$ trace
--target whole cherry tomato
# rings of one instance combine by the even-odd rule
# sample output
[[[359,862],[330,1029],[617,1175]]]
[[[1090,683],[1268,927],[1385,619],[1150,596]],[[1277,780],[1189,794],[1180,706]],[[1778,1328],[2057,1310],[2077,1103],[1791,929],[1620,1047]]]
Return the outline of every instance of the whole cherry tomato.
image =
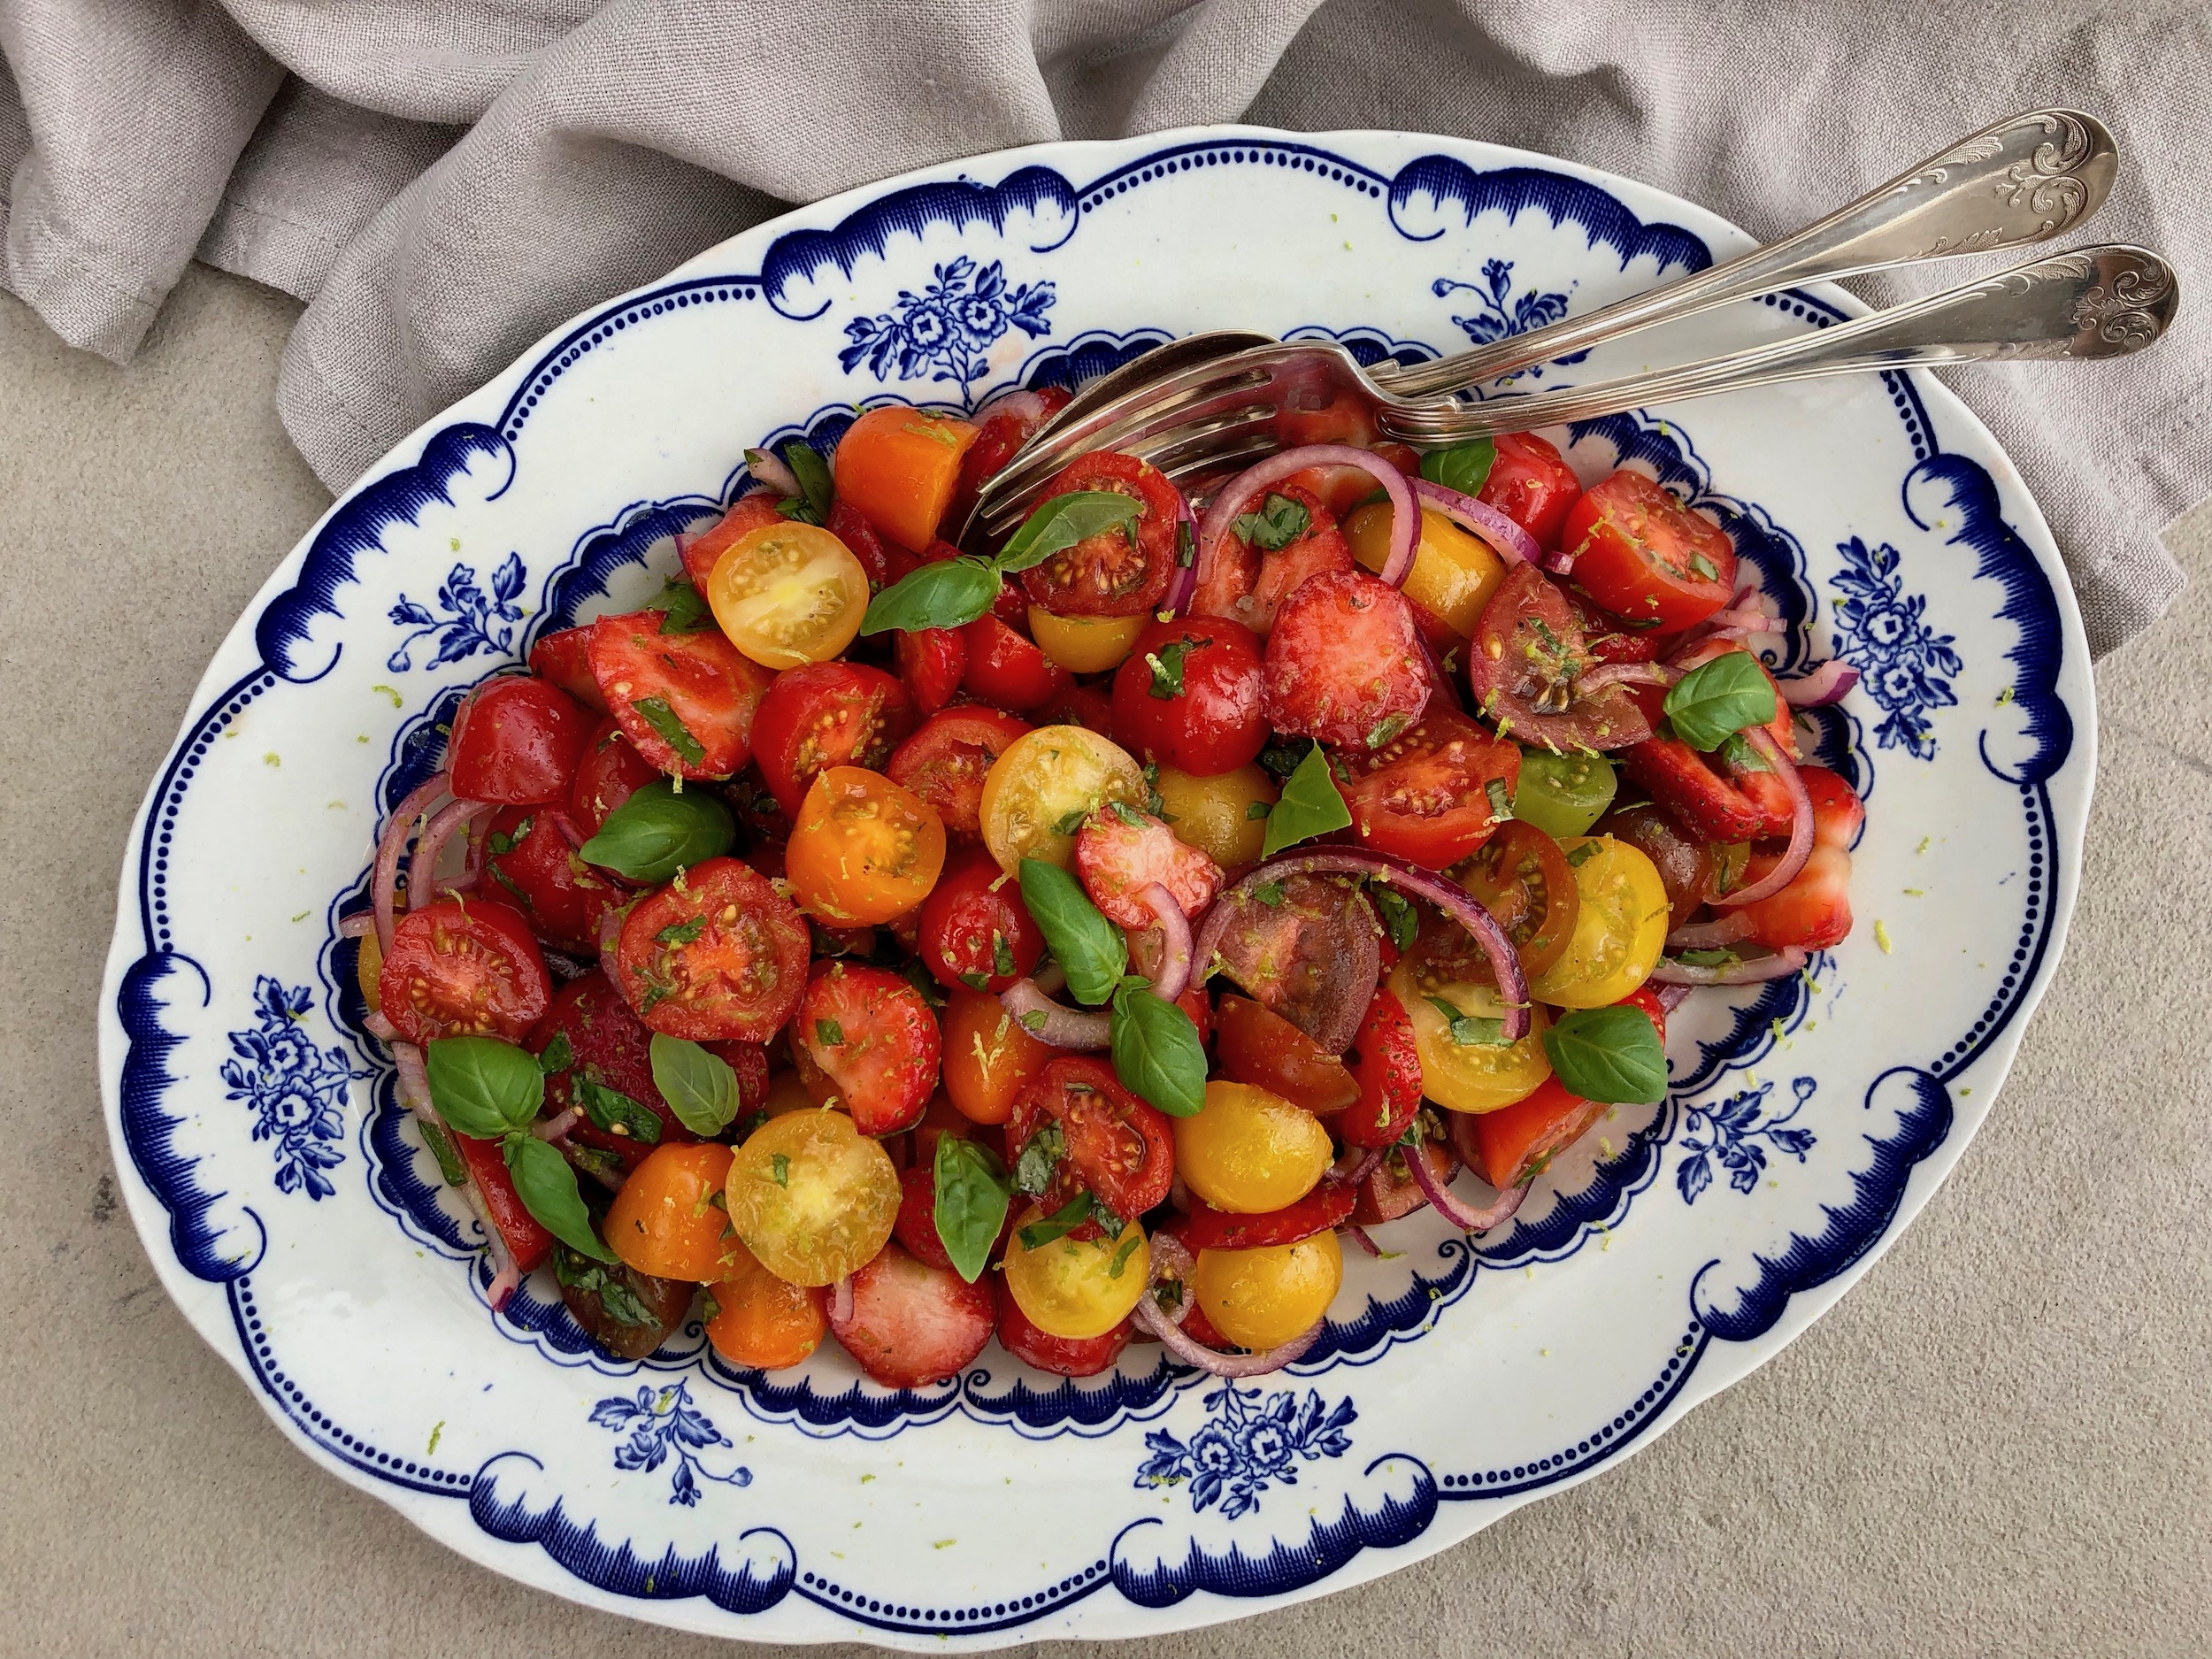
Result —
[[[595,729],[585,749],[569,797],[569,810],[580,832],[587,840],[603,827],[608,817],[639,788],[662,776],[628,741],[617,721],[608,717]]]
[[[759,705],[753,730],[755,757],[767,787],[787,815],[796,818],[812,780],[826,767],[849,765],[879,771],[915,726],[913,705],[905,687],[889,673],[870,666],[841,661],[810,664],[780,673]]]
[[[1494,437],[1494,461],[1479,495],[1479,500],[1504,512],[1547,549],[1558,547],[1563,522],[1582,493],[1579,480],[1553,444],[1533,434],[1509,434]]]
[[[975,846],[953,856],[921,907],[919,937],[921,958],[941,985],[997,993],[1034,971],[1044,949],[1044,938],[1024,902],[1018,882],[1004,873],[987,849]]]
[[[527,676],[503,676],[481,685],[465,700],[454,717],[450,746],[452,790],[459,799],[525,805],[555,803],[565,798],[592,729],[592,716],[572,697],[546,680]]]
[[[1261,707],[1263,678],[1262,642],[1248,627],[1227,618],[1187,618],[1148,624],[1116,673],[1112,697],[1113,736],[1139,757],[1202,777],[1230,772],[1252,761],[1266,742],[1267,728]]]
[[[1030,711],[1051,701],[1072,685],[1071,677],[1032,641],[995,614],[987,613],[960,629],[967,658],[962,683],[967,692],[982,702],[1017,711]]]

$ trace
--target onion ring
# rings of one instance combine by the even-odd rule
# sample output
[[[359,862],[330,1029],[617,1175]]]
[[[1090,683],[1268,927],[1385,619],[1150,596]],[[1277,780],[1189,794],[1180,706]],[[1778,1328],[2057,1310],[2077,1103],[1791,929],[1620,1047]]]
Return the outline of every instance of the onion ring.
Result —
[[[1167,590],[1156,611],[1171,619],[1184,615],[1195,591],[1197,566],[1196,549],[1199,544],[1199,526],[1187,497],[1178,488],[1178,562]],[[1194,556],[1188,565],[1181,563],[1182,536],[1187,534]]]
[[[1254,494],[1313,466],[1339,465],[1357,467],[1375,476],[1390,497],[1393,511],[1391,536],[1379,578],[1394,587],[1401,586],[1409,570],[1418,539],[1420,516],[1413,490],[1402,472],[1374,452],[1340,444],[1314,444],[1285,450],[1263,460],[1231,480],[1215,497],[1200,526],[1194,587],[1204,587],[1221,546],[1243,505]]]
[[[472,832],[475,820],[493,815],[498,809],[495,804],[456,799],[439,810],[426,824],[409,864],[407,887],[410,909],[428,899],[440,887],[436,880],[436,867],[454,831],[467,826]]]
[[[1801,872],[1812,851],[1815,826],[1810,796],[1793,761],[1783,751],[1770,732],[1761,725],[1747,728],[1744,734],[1770,769],[1778,775],[1791,796],[1793,807],[1792,830],[1788,846],[1773,869],[1757,881],[1743,888],[1710,901],[1715,907],[1731,909],[1761,900],[1782,890]]]
[[[1479,499],[1423,478],[1411,480],[1411,488],[1419,499],[1488,544],[1509,563],[1543,565],[1543,557],[1537,541],[1508,515]],[[1571,557],[1566,557],[1560,573],[1571,568]]]
[[[762,486],[787,498],[795,497],[803,499],[804,494],[795,473],[781,457],[764,447],[747,449],[744,457],[749,474],[757,486]]]
[[[1658,663],[1605,663],[1577,677],[1571,686],[1573,697],[1581,698],[1611,684],[1671,686],[1682,678],[1682,671]]]
[[[1470,1208],[1451,1191],[1448,1184],[1437,1177],[1425,1158],[1415,1150],[1403,1159],[1411,1176],[1431,1204],[1444,1218],[1464,1233],[1473,1234],[1489,1232],[1510,1218],[1525,1201],[1528,1189],[1526,1184],[1505,1189],[1490,1207],[1479,1210]]]
[[[1664,1011],[1671,1014],[1686,1000],[1694,987],[1687,983],[1663,982],[1654,995]]]
[[[1860,671],[1839,658],[1832,658],[1804,676],[1778,682],[1784,698],[1793,710],[1825,706],[1840,701],[1859,683]]]
[[[1032,979],[1024,978],[1007,988],[999,997],[1002,1005],[1029,1035],[1051,1047],[1072,1050],[1096,1051],[1110,1048],[1110,1018],[1106,1013],[1071,1010],[1050,1000]]]
[[[1379,1257],[1384,1254],[1363,1227],[1356,1224],[1348,1223],[1341,1230],[1353,1240],[1356,1246],[1371,1257]]]
[[[373,912],[364,911],[340,918],[337,926],[338,936],[346,939],[359,939],[375,933],[375,919]]]
[[[553,1118],[531,1125],[531,1133],[538,1137],[549,1142],[558,1141],[565,1136],[568,1131],[582,1115],[580,1108],[572,1106]]]
[[[1748,936],[1753,927],[1753,919],[1742,911],[1733,911],[1709,922],[1687,924],[1671,932],[1665,939],[1664,949],[1671,952],[1690,949],[1724,949]]]
[[[1797,947],[1786,947],[1769,956],[1749,959],[1727,967],[1706,967],[1684,964],[1663,956],[1648,976],[1652,981],[1669,986],[1738,985],[1763,982],[1786,977],[1802,969],[1809,958],[1806,950]]]
[[[1165,1001],[1174,1002],[1189,985],[1193,957],[1192,929],[1179,904],[1164,885],[1155,881],[1132,896],[1152,910],[1162,939],[1161,959],[1153,978],[1153,992]]]
[[[396,914],[398,864],[419,819],[423,818],[435,802],[448,792],[449,775],[442,771],[409,794],[388,818],[378,844],[372,885],[373,910],[380,951],[388,956],[391,949]]]

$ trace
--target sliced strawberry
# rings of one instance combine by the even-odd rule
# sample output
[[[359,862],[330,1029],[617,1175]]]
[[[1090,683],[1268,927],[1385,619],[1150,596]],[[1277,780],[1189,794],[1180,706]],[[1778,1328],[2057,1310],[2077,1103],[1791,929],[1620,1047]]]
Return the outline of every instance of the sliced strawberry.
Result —
[[[1180,841],[1162,819],[1115,803],[1094,814],[1081,827],[1075,843],[1076,866],[1087,892],[1106,918],[1126,928],[1142,928],[1155,926],[1154,913],[1137,895],[1151,884],[1164,885],[1187,916],[1195,915],[1210,902],[1220,886],[1223,872],[1206,853]]]
[[[1409,603],[1397,589],[1363,571],[1315,576],[1293,592],[1277,614],[1264,657],[1263,708],[1270,725],[1280,731],[1363,749],[1378,746],[1417,722],[1432,696],[1422,641]]]
[[[527,662],[532,672],[560,687],[588,707],[603,715],[608,707],[589,667],[588,651],[594,628],[588,624],[543,635],[530,649]]]
[[[1632,746],[1622,753],[1621,761],[1630,778],[1697,839],[1723,844],[1747,841],[1770,833],[1767,803],[1752,799],[1709,763],[1707,757],[1676,739],[1653,737]],[[1782,823],[1786,833],[1789,818],[1786,810]]]
[[[937,1231],[934,1217],[934,1173],[932,1165],[918,1164],[902,1174],[902,1198],[893,1229],[894,1238],[920,1261],[934,1268],[949,1269],[952,1263]]]
[[[826,527],[853,553],[864,570],[872,593],[896,581],[914,567],[912,559],[902,549],[894,549],[867,520],[841,500],[833,504]]]
[[[1838,774],[1824,766],[1801,765],[1800,775],[1812,803],[1816,845],[1848,852],[1863,826],[1865,814],[1863,803],[1847,782]]]
[[[1349,572],[1356,569],[1349,548],[1334,518],[1319,498],[1295,483],[1287,483],[1256,494],[1241,511],[1262,510],[1266,495],[1280,495],[1307,510],[1309,527],[1283,547],[1269,552],[1248,541],[1233,531],[1223,536],[1203,584],[1195,591],[1189,610],[1194,617],[1221,616],[1238,621],[1263,636],[1275,626],[1281,605],[1308,580],[1332,572]]]
[[[953,1271],[921,1261],[895,1241],[851,1277],[851,1310],[841,1321],[832,1312],[832,1329],[868,1376],[887,1387],[918,1386],[955,1376],[977,1356],[990,1340],[996,1325],[996,1311],[991,1289],[985,1284],[968,1285]]]
[[[1040,1330],[1019,1308],[1010,1290],[1001,1282],[997,1293],[999,1340],[1009,1353],[1036,1370],[1068,1377],[1085,1377],[1104,1371],[1113,1366],[1133,1335],[1133,1323],[1127,1317],[1108,1333],[1092,1339],[1065,1339],[1054,1337]]]
[[[1778,892],[1741,908],[1750,923],[1752,941],[1776,949],[1793,946],[1809,949],[1830,949],[1847,936],[1853,922],[1848,889],[1851,864],[1850,856],[1835,846],[1816,843],[1800,872]],[[1747,882],[1758,880],[1775,856],[1755,853],[1747,872]]]
[[[681,542],[681,557],[687,574],[703,596],[706,592],[712,568],[723,552],[741,538],[759,527],[785,521],[777,505],[780,496],[772,490],[755,490],[736,502],[718,522]]]

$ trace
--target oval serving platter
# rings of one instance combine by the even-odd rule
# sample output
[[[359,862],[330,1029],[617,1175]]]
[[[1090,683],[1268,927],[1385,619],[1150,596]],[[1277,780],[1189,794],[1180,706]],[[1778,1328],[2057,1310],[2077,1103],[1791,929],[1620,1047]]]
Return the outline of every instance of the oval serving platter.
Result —
[[[1694,996],[1673,1021],[1668,1099],[1617,1113],[1546,1173],[1511,1224],[1470,1242],[1426,1211],[1378,1231],[1388,1258],[1355,1256],[1324,1340],[1287,1372],[1226,1386],[1133,1346],[1113,1373],[1073,1383],[1030,1371],[993,1344],[964,1375],[933,1388],[891,1392],[864,1379],[832,1342],[802,1369],[763,1376],[717,1361],[696,1323],[642,1363],[600,1357],[542,1282],[492,1314],[474,1221],[445,1193],[368,1035],[339,918],[363,907],[377,820],[436,766],[458,696],[549,629],[635,603],[676,567],[673,541],[744,489],[743,449],[798,434],[826,446],[872,399],[972,406],[1007,386],[1080,382],[1177,334],[1232,326],[1341,340],[1366,358],[1429,357],[1584,311],[1750,245],[1714,215],[1637,183],[1499,147],[1425,135],[1225,128],[1015,150],[916,173],[799,210],[572,322],[396,448],[285,559],[218,651],[132,831],[100,1018],[104,1102],[131,1210],[169,1294],[306,1455],[485,1566],[593,1606],[723,1636],[983,1648],[1047,1636],[1160,1634],[1342,1588],[1441,1549],[1540,1494],[1594,1474],[1757,1365],[1834,1302],[1928,1199],[1985,1114],[2058,954],[2074,895],[2093,768],[2093,697],[2080,623],[2049,535],[2013,467],[1962,404],[1919,373],[1780,388],[1555,431],[1586,483],[1621,463],[1645,468],[1720,519],[1790,626],[1769,659],[1789,671],[1840,654],[1863,676],[1811,735],[1869,800],[1851,887],[1858,926],[1801,979]],[[1682,324],[1667,343],[1683,357],[1857,314],[1848,296],[1824,288]],[[1632,340],[1493,394],[1633,371],[1647,347]]]

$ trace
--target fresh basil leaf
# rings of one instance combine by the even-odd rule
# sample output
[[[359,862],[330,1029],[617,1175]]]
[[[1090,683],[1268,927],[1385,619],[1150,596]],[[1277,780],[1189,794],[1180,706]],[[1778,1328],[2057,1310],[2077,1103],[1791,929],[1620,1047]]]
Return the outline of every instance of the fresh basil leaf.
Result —
[[[634,699],[630,706],[687,765],[699,766],[704,763],[705,749],[665,699],[657,696]]]
[[[1631,1003],[1566,1012],[1542,1033],[1542,1044],[1563,1087],[1587,1101],[1609,1103],[1654,1103],[1663,1098],[1668,1077],[1663,1046],[1649,1014]]]
[[[492,856],[504,856],[511,853],[529,836],[534,826],[534,814],[526,816],[508,833],[493,832],[487,835],[487,849]]]
[[[1368,749],[1378,749],[1388,743],[1415,723],[1414,714],[1402,710],[1386,716],[1368,732],[1363,740]]]
[[[1113,995],[1127,966],[1126,939],[1094,905],[1075,877],[1058,866],[1035,858],[1023,858],[1018,870],[1021,895],[1053,956],[1066,972],[1069,989],[1078,1001],[1092,1006],[1103,1005]]]
[[[552,1254],[556,1278],[562,1286],[595,1295],[607,1316],[618,1324],[636,1327],[657,1326],[660,1323],[619,1272],[595,1264],[566,1245],[557,1245]]]
[[[662,1119],[650,1108],[625,1093],[606,1085],[589,1070],[572,1079],[569,1096],[595,1126],[606,1133],[623,1135],[646,1145],[657,1144],[662,1135]]]
[[[1756,748],[1740,732],[1729,733],[1718,746],[1717,752],[1724,765],[1735,773],[1768,772],[1773,769]]]
[[[677,872],[727,852],[735,843],[735,823],[727,805],[710,791],[694,788],[678,794],[670,781],[662,779],[640,787],[610,814],[596,834],[585,842],[578,853],[584,860],[635,881],[659,883],[671,879]]]
[[[555,1238],[581,1254],[605,1263],[618,1259],[595,1231],[579,1190],[575,1171],[557,1149],[523,1129],[507,1133],[503,1142],[503,1155],[517,1193],[526,1210]]]
[[[934,1225],[955,1269],[967,1281],[973,1284],[988,1265],[990,1252],[1002,1229],[1011,1197],[1002,1168],[987,1149],[971,1139],[949,1133],[939,1134],[933,1173]]]
[[[1286,780],[1280,797],[1268,817],[1262,858],[1272,858],[1284,849],[1351,825],[1351,813],[1333,781],[1323,749],[1317,741]]]
[[[1035,509],[1008,541],[993,562],[1000,572],[1010,574],[1025,571],[1093,535],[1120,528],[1134,541],[1137,522],[1145,510],[1141,501],[1115,491],[1079,490],[1052,497]]]
[[[1064,1131],[1057,1121],[1049,1121],[1031,1136],[1018,1156],[1013,1174],[1015,1190],[1033,1197],[1047,1191],[1052,1183],[1056,1168],[1066,1155]]]
[[[1419,916],[1412,902],[1388,883],[1378,880],[1370,883],[1367,891],[1378,911],[1392,944],[1402,955],[1412,949],[1418,933]]]
[[[690,581],[679,578],[668,578],[660,595],[647,602],[645,608],[663,612],[658,633],[664,635],[703,632],[717,626],[707,602]]]
[[[927,563],[879,593],[870,602],[858,633],[864,636],[895,630],[910,632],[961,626],[987,614],[998,595],[1002,580],[996,569],[987,561],[964,557]]]
[[[1479,495],[1495,464],[1494,441],[1486,437],[1423,455],[1419,468],[1421,477],[1466,495]]]
[[[1257,757],[1259,764],[1279,782],[1286,780],[1297,769],[1305,757],[1294,744],[1277,739],[1270,741]]]
[[[1667,693],[1662,706],[1677,738],[1701,751],[1713,751],[1732,733],[1774,720],[1778,708],[1774,688],[1763,667],[1747,651],[1730,650],[1690,671]]]
[[[1085,1190],[1078,1194],[1052,1215],[1019,1229],[1018,1237],[1025,1249],[1036,1249],[1064,1236],[1094,1218],[1092,1195]]]
[[[1272,810],[1273,803],[1263,800],[1255,800],[1248,803],[1245,816],[1247,821],[1256,821],[1268,818]]]
[[[543,1102],[544,1079],[535,1058],[513,1044],[485,1036],[460,1036],[433,1040],[425,1048],[426,1070],[434,1109],[456,1132],[476,1138],[491,1139],[525,1127],[535,1118]]]
[[[1194,1117],[1203,1107],[1207,1060],[1194,1022],[1182,1008],[1149,990],[1126,984],[1114,995],[1110,1024],[1110,1053],[1122,1085],[1167,1115],[1177,1118]]]
[[[793,440],[784,444],[780,455],[799,484],[805,505],[813,515],[810,522],[826,525],[833,503],[833,487],[831,471],[818,451],[803,441]]]
[[[541,1073],[549,1076],[567,1070],[573,1064],[573,1049],[567,1033],[564,1031],[557,1033],[536,1059]]]
[[[735,1118],[741,1102],[736,1074],[728,1064],[696,1042],[655,1032],[650,1038],[649,1055],[655,1086],[680,1124],[703,1139],[713,1139]]]
[[[1164,701],[1181,695],[1185,689],[1185,662],[1189,651],[1212,643],[1211,639],[1196,641],[1179,639],[1164,643],[1156,653],[1148,653],[1144,659],[1152,672],[1148,692],[1151,697]]]
[[[1448,1001],[1438,996],[1431,996],[1426,999],[1446,1021],[1449,1038],[1455,1046],[1510,1047],[1512,1040],[1505,1037],[1502,1018],[1466,1015]]]
[[[1578,867],[1602,850],[1602,843],[1601,840],[1594,839],[1582,842],[1566,853],[1566,859],[1571,867]]]
[[[1266,551],[1279,550],[1305,534],[1310,526],[1310,512],[1302,503],[1291,497],[1270,492],[1260,511],[1240,514],[1232,522],[1232,530],[1241,541]]]

